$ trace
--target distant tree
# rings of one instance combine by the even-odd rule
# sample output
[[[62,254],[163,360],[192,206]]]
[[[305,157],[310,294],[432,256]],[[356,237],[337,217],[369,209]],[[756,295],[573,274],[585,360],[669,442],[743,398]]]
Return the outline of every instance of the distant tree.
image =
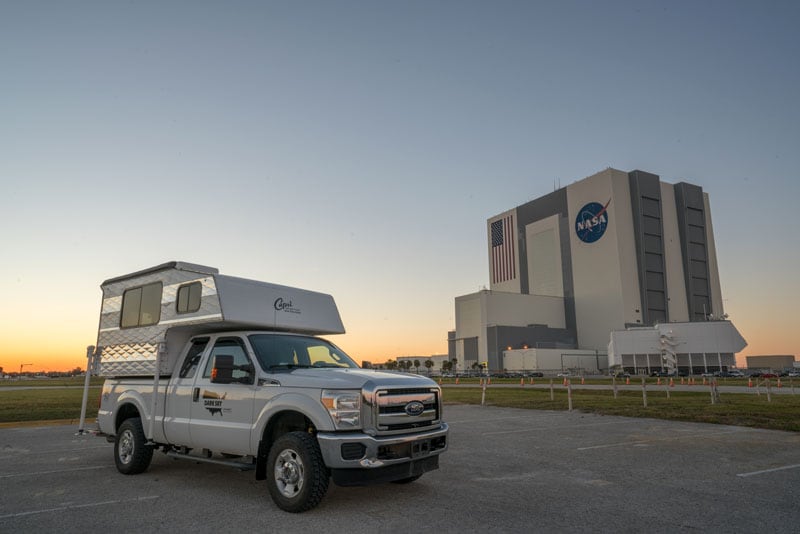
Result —
[[[392,370],[396,369],[398,367],[398,363],[394,360],[390,359],[385,363],[387,369]]]
[[[431,370],[434,365],[434,363],[431,359],[427,359],[424,363],[425,366],[427,370],[427,374],[430,375]]]
[[[471,366],[472,369],[475,370],[479,369],[481,366],[476,360]]]
[[[417,359],[416,358],[413,362],[413,367],[414,365],[417,375],[419,370],[420,365],[421,365],[419,360]]]
[[[457,358],[453,358],[451,361],[452,366],[451,367],[451,368],[453,371],[457,371],[458,361],[458,359]]]

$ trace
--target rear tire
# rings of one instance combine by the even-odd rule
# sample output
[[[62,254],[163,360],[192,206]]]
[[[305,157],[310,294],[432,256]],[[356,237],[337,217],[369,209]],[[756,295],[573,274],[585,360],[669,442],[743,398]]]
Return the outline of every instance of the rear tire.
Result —
[[[146,439],[140,418],[129,418],[120,425],[115,439],[114,454],[116,466],[119,472],[127,475],[138,474],[145,471],[149,466],[153,457],[154,448],[146,444]]]
[[[317,506],[326,493],[329,482],[329,472],[324,463],[318,443],[313,436],[305,432],[296,431],[282,435],[274,443],[269,451],[267,465],[267,478],[268,488],[273,501],[282,510],[293,513],[304,512]]]

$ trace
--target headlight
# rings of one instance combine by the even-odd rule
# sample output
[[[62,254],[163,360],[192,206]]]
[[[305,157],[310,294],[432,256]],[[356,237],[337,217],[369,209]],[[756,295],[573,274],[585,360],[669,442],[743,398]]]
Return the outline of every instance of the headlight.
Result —
[[[321,396],[321,402],[327,409],[333,420],[335,427],[339,430],[348,430],[359,429],[361,425],[360,421],[361,405],[361,392],[358,390],[323,390]]]

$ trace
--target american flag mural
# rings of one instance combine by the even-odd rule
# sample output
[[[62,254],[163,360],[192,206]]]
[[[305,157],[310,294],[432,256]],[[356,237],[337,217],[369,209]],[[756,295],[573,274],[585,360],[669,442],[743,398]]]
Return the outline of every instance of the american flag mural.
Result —
[[[497,283],[511,280],[516,278],[516,269],[513,224],[513,214],[506,216],[491,223],[490,229],[491,235],[491,251],[492,283]]]

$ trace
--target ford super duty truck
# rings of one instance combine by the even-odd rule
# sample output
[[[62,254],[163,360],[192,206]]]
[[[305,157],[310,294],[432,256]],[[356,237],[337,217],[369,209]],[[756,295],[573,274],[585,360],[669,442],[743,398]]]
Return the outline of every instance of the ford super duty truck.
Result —
[[[330,479],[343,486],[390,482],[407,483],[438,467],[440,454],[447,449],[448,425],[443,421],[441,390],[435,382],[422,376],[362,369],[338,347],[320,336],[345,332],[335,303],[330,295],[219,274],[218,269],[182,262],[172,262],[105,281],[97,345],[89,348],[90,372],[105,377],[98,416],[98,432],[114,443],[114,459],[118,471],[129,476],[147,471],[156,450],[169,456],[254,470],[257,480],[266,480],[274,504],[287,512],[301,512],[316,506],[326,493]]]

